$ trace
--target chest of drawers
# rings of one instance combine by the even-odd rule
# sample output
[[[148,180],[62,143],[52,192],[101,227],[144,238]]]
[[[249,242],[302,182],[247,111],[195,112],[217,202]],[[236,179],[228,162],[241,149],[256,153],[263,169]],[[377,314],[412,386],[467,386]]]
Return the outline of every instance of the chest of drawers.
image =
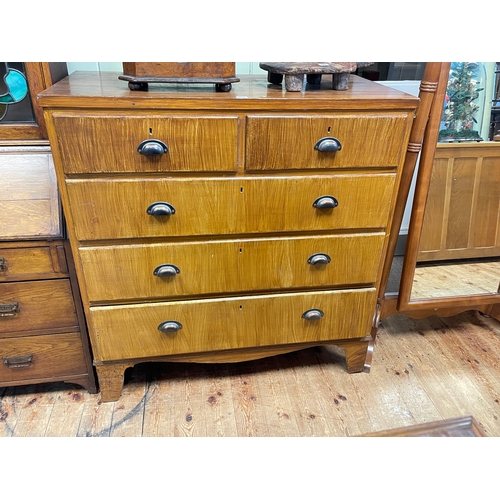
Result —
[[[7,145],[0,145],[0,173],[3,182],[0,197],[1,218],[0,225],[0,387],[60,381],[78,384],[95,393],[96,386],[84,315],[69,245],[63,234],[63,223],[54,168],[49,145],[18,144],[13,141]]]
[[[150,86],[149,92],[133,92],[112,73],[76,73],[39,95],[45,114],[80,284],[103,402],[120,397],[125,369],[144,361],[237,362],[330,343],[345,349],[348,371],[361,371],[365,364],[377,299],[377,289],[409,134],[418,99],[354,76],[348,91],[320,89],[290,94],[258,77],[244,78],[227,93],[217,93],[205,86],[177,85]]]

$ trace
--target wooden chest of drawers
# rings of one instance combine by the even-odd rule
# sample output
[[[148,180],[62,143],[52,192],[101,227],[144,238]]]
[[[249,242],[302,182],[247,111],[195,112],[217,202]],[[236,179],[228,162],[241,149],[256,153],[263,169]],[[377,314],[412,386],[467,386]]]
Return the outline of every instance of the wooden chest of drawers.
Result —
[[[0,387],[59,381],[65,381],[84,386],[90,392],[97,392],[84,315],[69,245],[63,238],[63,224],[55,173],[49,146],[16,144],[0,145],[0,171],[3,182],[0,194],[1,221],[0,226]]]
[[[85,309],[103,401],[114,401],[121,395],[124,369],[144,361],[230,362],[259,358],[331,342],[345,349],[348,371],[361,371],[365,365],[377,299],[377,288],[409,134],[418,99],[354,76],[348,91],[318,90],[289,94],[257,77],[243,78],[229,93],[216,93],[208,87],[179,85],[151,87],[148,92],[131,92],[115,73],[76,73],[38,96],[46,118]]]

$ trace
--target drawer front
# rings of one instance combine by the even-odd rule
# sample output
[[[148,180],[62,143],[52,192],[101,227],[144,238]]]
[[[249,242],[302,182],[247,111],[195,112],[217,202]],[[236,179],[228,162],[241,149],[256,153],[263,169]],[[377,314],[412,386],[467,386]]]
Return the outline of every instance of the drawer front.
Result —
[[[203,179],[83,180],[77,179],[66,181],[76,235],[79,240],[90,240],[141,237],[162,237],[196,235],[262,233],[268,232],[309,231],[354,228],[385,228],[389,216],[396,174],[375,174],[290,177]],[[156,202],[169,203],[176,211],[171,215],[154,216],[147,213],[148,206]],[[320,209],[313,206],[316,199],[330,195],[338,201],[338,207],[331,209]]]
[[[27,239],[50,237],[62,237],[61,215],[56,177],[51,154],[17,153],[3,154],[0,147],[0,174],[2,181],[0,192],[0,207],[1,221],[0,240]]]
[[[0,339],[0,383],[17,382],[40,379],[62,377],[87,373],[83,348],[79,334],[75,333],[35,336],[11,339]]]
[[[245,168],[250,171],[260,170],[321,169],[330,169],[354,167],[396,167],[401,163],[410,128],[410,116],[407,112],[397,114],[311,116],[295,117],[263,117],[251,116],[247,118],[246,153]],[[316,146],[319,140],[324,138],[330,139]],[[340,144],[340,151],[327,151],[333,147],[335,150]]]
[[[59,280],[30,281],[15,283],[0,283],[0,336],[20,335],[32,331],[55,328],[64,328],[78,325],[76,313],[69,279],[57,279]]]
[[[64,251],[62,246],[53,248],[53,253],[51,253],[51,246],[47,245],[43,246],[11,247],[7,248],[0,245],[0,282],[32,279],[42,279],[50,277],[57,277],[65,273],[66,269],[64,255]]]
[[[363,289],[295,294],[287,294],[205,300],[198,300],[124,306],[90,307],[90,330],[93,337],[94,354],[99,361],[106,361],[252,347],[300,343],[364,337],[370,333],[376,302],[376,289]],[[160,324],[173,321],[180,323],[183,328],[175,333],[164,333],[158,329]],[[313,308],[323,312],[323,317],[315,320],[304,319],[302,315]]]
[[[109,117],[56,114],[53,119],[63,166],[66,173],[142,172],[164,172],[201,171],[234,172],[237,167],[237,142],[238,120],[236,116],[225,117],[145,116],[134,116],[128,115]],[[161,154],[144,155],[138,152],[139,145],[146,140],[162,141],[169,149]]]
[[[232,293],[246,291],[318,287],[375,283],[385,236],[383,232],[374,234],[339,235],[316,237],[277,238],[185,243],[167,243],[147,245],[132,245],[80,248],[79,253],[88,297],[91,302],[153,298],[170,298],[187,295]]]

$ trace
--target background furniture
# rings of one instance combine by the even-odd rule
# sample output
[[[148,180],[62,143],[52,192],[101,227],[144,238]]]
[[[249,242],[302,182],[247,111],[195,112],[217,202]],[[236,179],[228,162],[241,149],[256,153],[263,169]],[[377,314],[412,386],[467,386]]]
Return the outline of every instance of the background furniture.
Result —
[[[0,192],[0,315],[0,387],[46,382],[63,381],[79,384],[95,394],[96,385],[84,316],[72,258],[64,234],[64,226],[51,151],[46,135],[42,113],[32,96],[65,75],[60,63],[25,63],[24,68],[30,92],[23,103],[31,112],[32,122],[23,114],[23,123],[15,120],[19,113],[1,113],[6,120],[0,122],[0,172],[3,180]],[[22,102],[6,101],[13,108]],[[23,69],[22,63],[16,63],[16,67]]]
[[[324,86],[313,91],[286,95],[260,77],[243,79],[228,94],[193,86],[150,88],[149,93],[130,92],[116,74],[75,73],[42,93],[38,99],[44,109],[88,323],[103,402],[119,399],[125,369],[146,361],[233,362],[264,357],[322,344],[334,344],[345,350],[348,371],[363,371],[372,344],[371,331],[377,305],[377,292],[409,134],[418,100],[414,97],[354,76],[348,90],[338,92]]]
[[[415,317],[424,317],[433,314],[449,316],[468,310],[477,310],[497,318],[500,318],[500,295],[498,291],[499,274],[495,273],[496,285],[488,291],[465,292],[461,288],[439,297],[414,294],[416,272],[422,271],[416,263],[427,247],[429,239],[424,231],[424,217],[428,218],[426,232],[432,232],[430,228],[442,226],[445,209],[441,210],[435,222],[429,223],[436,215],[436,211],[427,211],[436,206],[436,198],[433,193],[439,190],[439,164],[442,159],[441,154],[457,149],[468,151],[457,156],[455,168],[451,167],[453,189],[445,182],[445,201],[448,210],[446,218],[454,228],[466,226],[467,230],[462,232],[461,238],[465,238],[464,247],[469,246],[470,236],[480,242],[475,249],[463,251],[481,252],[489,257],[496,254],[499,234],[498,229],[499,200],[498,191],[498,159],[496,143],[477,143],[463,147],[454,144],[438,147],[437,141],[449,71],[449,63],[442,63],[437,88],[432,102],[428,122],[426,126],[416,184],[413,206],[398,292],[387,292],[386,285],[395,261],[389,253],[384,266],[380,299],[381,309],[381,319],[390,315],[400,313]],[[389,246],[394,248],[397,231],[393,228]],[[446,235],[450,241],[457,236],[456,231]],[[448,263],[440,263],[442,272],[446,273]],[[464,261],[459,265],[466,266],[471,263]],[[460,209],[451,213],[451,206]],[[447,280],[442,279],[441,284],[443,288]],[[473,162],[471,167],[470,158],[476,158]],[[481,158],[479,169],[477,159]],[[395,216],[394,225],[399,222]],[[438,239],[443,240],[442,232]],[[432,270],[437,268],[437,261]],[[424,237],[423,244],[421,238],[423,233]]]

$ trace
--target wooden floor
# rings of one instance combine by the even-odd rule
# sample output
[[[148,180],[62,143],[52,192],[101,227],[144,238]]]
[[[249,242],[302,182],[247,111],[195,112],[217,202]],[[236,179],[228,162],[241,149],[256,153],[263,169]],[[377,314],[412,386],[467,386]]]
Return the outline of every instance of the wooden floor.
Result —
[[[423,298],[432,298],[451,297],[460,295],[467,296],[485,293],[495,293],[499,290],[500,280],[500,259],[485,259],[481,261],[465,261],[441,263],[423,263],[416,266],[412,292],[412,299]]]
[[[500,322],[475,312],[468,312],[449,318],[433,317],[417,320],[398,315],[383,320],[375,349],[371,373],[350,374],[346,372],[342,353],[334,348],[316,348],[258,361],[223,365],[143,364],[128,372],[123,394],[118,402],[101,404],[99,395],[92,395],[77,386],[62,383],[0,388],[0,436],[323,436],[351,436],[471,414],[487,436],[500,436]]]

